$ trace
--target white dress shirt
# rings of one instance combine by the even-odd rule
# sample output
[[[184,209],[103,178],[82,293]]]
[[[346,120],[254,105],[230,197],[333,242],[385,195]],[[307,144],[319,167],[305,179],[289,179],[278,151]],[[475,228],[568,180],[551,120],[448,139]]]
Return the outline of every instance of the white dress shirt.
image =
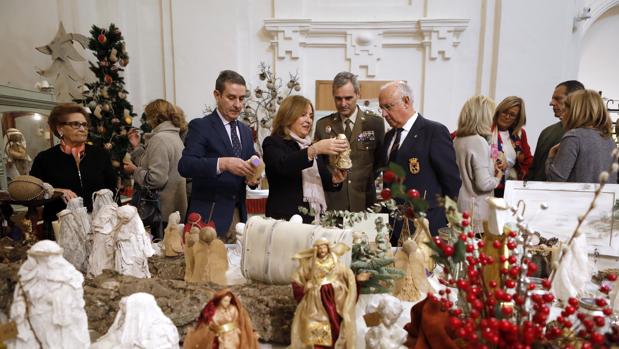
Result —
[[[231,132],[230,121],[226,120],[216,108],[216,110],[217,114],[221,120],[227,133],[231,145],[232,143]],[[237,117],[236,121],[237,125],[236,130],[237,136],[242,147],[242,143],[239,130],[239,126],[238,126],[240,122]],[[219,176],[221,173],[219,165],[219,159],[218,157],[217,164],[216,172]]]
[[[415,122],[417,118],[418,114],[416,111],[408,120],[404,125],[403,125],[399,142],[399,146],[401,146]],[[395,132],[394,135],[390,142],[390,144],[388,148],[387,149],[387,156],[388,156],[390,152],[396,137],[396,136]]]

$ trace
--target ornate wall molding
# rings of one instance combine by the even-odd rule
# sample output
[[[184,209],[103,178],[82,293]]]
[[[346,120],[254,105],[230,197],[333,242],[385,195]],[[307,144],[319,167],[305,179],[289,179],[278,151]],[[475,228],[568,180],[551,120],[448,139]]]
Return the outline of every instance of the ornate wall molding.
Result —
[[[453,51],[460,43],[459,36],[468,26],[469,19],[424,19],[405,21],[316,21],[309,19],[266,19],[263,26],[272,36],[271,44],[275,50],[276,61],[298,59],[303,49],[315,47],[346,47],[346,59],[350,62],[350,70],[357,70],[361,67],[366,67],[368,77],[373,77],[378,74],[381,58],[387,49],[398,47],[422,47],[427,51],[430,59],[450,60]]]

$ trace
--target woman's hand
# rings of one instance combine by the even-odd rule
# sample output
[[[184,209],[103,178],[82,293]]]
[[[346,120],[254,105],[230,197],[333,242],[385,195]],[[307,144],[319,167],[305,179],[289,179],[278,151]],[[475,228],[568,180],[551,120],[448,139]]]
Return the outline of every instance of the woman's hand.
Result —
[[[136,165],[131,162],[127,162],[123,163],[123,169],[126,174],[133,174],[137,168]]]
[[[132,147],[132,149],[135,149],[139,147],[140,145],[140,135],[137,129],[134,128],[130,130],[127,136],[130,143]]]
[[[498,157],[495,163],[495,168],[499,169],[501,171],[505,171],[507,167],[507,162],[503,159]]]
[[[548,157],[550,158],[555,157],[559,150],[560,144],[560,143],[555,145],[549,150]]]
[[[348,172],[347,170],[343,170],[335,168],[332,171],[332,182],[335,184],[339,184],[343,182],[347,178]]]
[[[64,202],[66,203],[70,200],[77,197],[77,195],[72,191],[68,189],[63,189],[55,188],[55,191],[61,192],[63,196],[62,197]]]
[[[496,164],[495,162],[495,176],[497,179],[501,179],[503,177],[504,173],[504,168],[500,168],[502,167],[499,163],[500,160],[497,160]]]
[[[344,151],[348,148],[348,142],[345,140],[340,140],[333,138],[328,139],[324,139],[317,142],[312,145],[315,150],[317,154],[336,155]]]

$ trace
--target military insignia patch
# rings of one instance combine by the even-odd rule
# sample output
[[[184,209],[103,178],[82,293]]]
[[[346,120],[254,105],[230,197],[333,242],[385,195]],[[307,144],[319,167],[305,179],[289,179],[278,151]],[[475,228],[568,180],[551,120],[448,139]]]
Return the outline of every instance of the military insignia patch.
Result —
[[[414,157],[409,159],[409,169],[412,175],[413,174],[418,174],[420,171],[420,164],[418,159]]]

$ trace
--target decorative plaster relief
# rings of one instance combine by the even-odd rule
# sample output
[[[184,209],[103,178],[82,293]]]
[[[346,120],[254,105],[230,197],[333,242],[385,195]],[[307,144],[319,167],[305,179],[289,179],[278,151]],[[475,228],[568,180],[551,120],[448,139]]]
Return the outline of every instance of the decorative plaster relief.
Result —
[[[302,49],[314,47],[346,47],[346,59],[350,62],[350,70],[357,70],[361,67],[366,67],[368,77],[376,77],[379,67],[379,63],[386,47],[414,47],[423,46],[429,53],[430,59],[437,59],[440,53],[444,61],[450,59],[453,49],[458,46],[460,33],[467,28],[469,19],[423,19],[408,21],[376,21],[372,22],[336,21],[315,21],[308,19],[266,19],[264,28],[273,35],[271,43],[274,47],[277,61],[299,58]]]
[[[430,59],[437,59],[440,53],[442,53],[442,58],[445,60],[451,59],[453,48],[457,47],[460,43],[459,39],[460,35],[466,28],[468,24],[468,20],[438,19],[421,19],[419,22],[420,29],[423,34],[423,45],[427,48]]]

